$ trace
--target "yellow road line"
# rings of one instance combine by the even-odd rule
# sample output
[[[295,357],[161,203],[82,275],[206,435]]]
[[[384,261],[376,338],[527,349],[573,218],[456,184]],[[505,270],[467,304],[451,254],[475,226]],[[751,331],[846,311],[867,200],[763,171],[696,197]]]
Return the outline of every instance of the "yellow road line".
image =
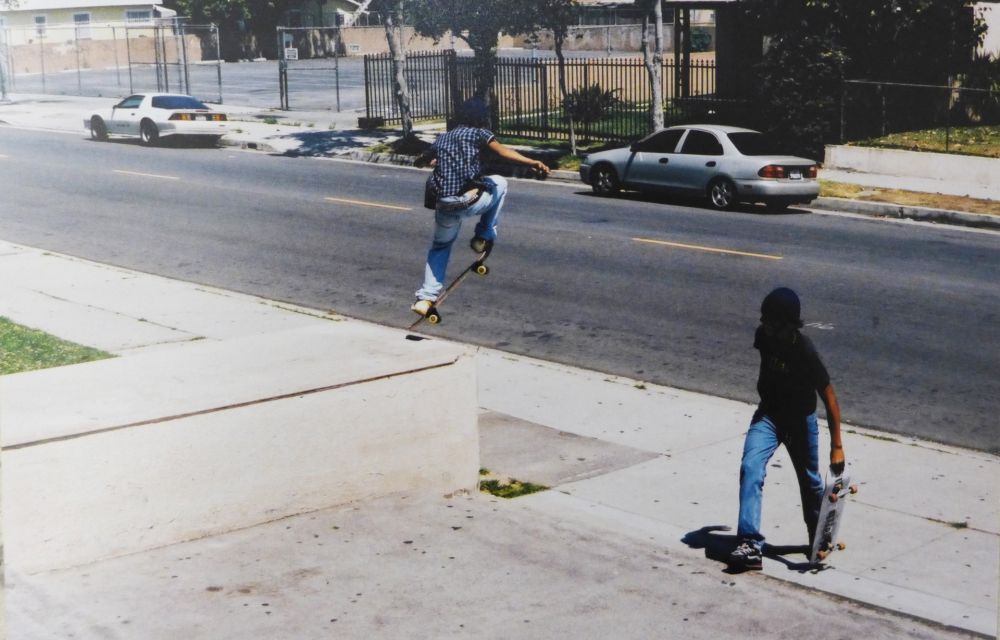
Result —
[[[668,246],[723,254],[774,260],[783,260],[782,256],[739,251],[698,245],[694,245],[643,238],[633,238],[634,241],[638,242]]]
[[[130,171],[124,170],[111,170],[115,173],[144,177],[148,177],[153,178],[171,180],[178,180],[178,177],[161,175],[137,172]]]
[[[351,204],[396,210],[405,211],[411,211],[413,208],[389,205],[371,202],[346,199],[326,197],[325,200],[333,202]]]

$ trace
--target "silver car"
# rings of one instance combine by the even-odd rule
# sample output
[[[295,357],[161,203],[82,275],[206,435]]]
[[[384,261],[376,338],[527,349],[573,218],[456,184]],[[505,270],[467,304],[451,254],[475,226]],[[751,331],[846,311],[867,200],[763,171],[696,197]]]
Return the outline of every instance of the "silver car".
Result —
[[[807,204],[819,195],[816,162],[805,158],[778,154],[765,136],[759,132],[739,127],[712,125],[684,125],[662,129],[627,147],[590,154],[580,166],[580,176],[598,195],[612,195],[623,189],[642,191],[666,191],[705,196],[712,207],[722,210],[732,209],[740,202],[762,202],[772,209],[782,209],[792,204]]]

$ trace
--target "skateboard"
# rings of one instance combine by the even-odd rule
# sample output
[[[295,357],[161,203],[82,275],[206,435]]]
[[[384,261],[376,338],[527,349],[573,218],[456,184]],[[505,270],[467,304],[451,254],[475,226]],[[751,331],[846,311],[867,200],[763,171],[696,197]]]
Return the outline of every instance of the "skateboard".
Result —
[[[850,476],[841,475],[828,477],[820,509],[815,536],[813,541],[809,560],[812,565],[823,561],[835,550],[842,550],[846,549],[846,544],[838,541],[837,537],[848,495],[857,494],[857,486],[849,484]]]
[[[411,331],[425,320],[431,324],[437,324],[441,322],[442,317],[438,308],[452,291],[471,273],[475,273],[480,276],[486,276],[489,272],[489,268],[485,262],[492,250],[492,245],[483,252],[479,254],[476,259],[457,276],[453,280],[443,291],[429,309],[426,315],[420,317],[407,328]]]

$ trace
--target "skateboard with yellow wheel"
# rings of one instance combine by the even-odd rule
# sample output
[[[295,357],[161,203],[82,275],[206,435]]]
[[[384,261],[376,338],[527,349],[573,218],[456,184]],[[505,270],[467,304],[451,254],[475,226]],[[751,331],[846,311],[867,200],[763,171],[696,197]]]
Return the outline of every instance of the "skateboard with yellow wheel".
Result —
[[[846,550],[846,544],[837,538],[848,496],[856,494],[858,490],[856,485],[851,485],[849,475],[828,477],[822,500],[815,534],[810,553],[810,564],[818,564],[826,559],[835,550]]]
[[[426,320],[429,324],[437,324],[441,322],[442,318],[438,308],[452,291],[472,272],[480,276],[484,276],[488,275],[490,270],[488,266],[485,262],[492,250],[492,242],[483,252],[479,253],[475,261],[467,267],[447,286],[430,307],[426,313],[420,317],[408,327],[408,330],[412,330]]]

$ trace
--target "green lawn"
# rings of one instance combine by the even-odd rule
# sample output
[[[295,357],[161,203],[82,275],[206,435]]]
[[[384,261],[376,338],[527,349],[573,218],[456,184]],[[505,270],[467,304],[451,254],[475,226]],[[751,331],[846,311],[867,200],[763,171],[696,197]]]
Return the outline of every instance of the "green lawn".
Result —
[[[80,363],[112,357],[112,355],[96,349],[75,344],[55,337],[43,332],[16,324],[6,318],[0,317],[0,375],[8,374]]]
[[[1000,158],[1000,125],[992,126],[964,127],[952,127],[949,131],[943,128],[897,133],[878,138],[852,142],[852,146],[860,146],[934,152],[950,153]]]

